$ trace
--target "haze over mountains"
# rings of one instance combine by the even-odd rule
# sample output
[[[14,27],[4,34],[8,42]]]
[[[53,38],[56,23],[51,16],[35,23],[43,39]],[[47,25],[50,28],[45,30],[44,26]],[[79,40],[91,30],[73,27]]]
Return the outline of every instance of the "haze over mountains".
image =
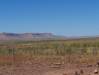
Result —
[[[66,38],[62,36],[58,36],[51,33],[0,33],[0,40],[32,40],[39,39],[37,40],[48,39],[59,39],[57,38],[61,39]]]
[[[74,36],[70,37],[63,36],[57,35],[55,35],[51,33],[8,33],[2,32],[4,33],[0,33],[0,40],[6,40],[4,41],[9,40],[58,40],[56,39],[61,40],[73,40],[77,39],[75,40],[80,39],[97,39],[98,38],[99,40],[99,36],[86,36],[72,37]]]

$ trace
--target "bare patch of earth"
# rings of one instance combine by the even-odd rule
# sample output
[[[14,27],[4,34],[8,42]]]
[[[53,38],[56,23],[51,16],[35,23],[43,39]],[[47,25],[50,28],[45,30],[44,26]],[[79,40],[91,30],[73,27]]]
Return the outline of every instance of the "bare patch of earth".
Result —
[[[73,64],[66,64],[62,66],[58,67],[50,67],[50,65],[49,64],[41,63],[29,63],[29,62],[22,64],[23,63],[19,64],[9,65],[0,66],[0,75],[65,75],[63,74],[70,75],[74,75],[76,71],[79,72],[81,68],[84,72],[84,74],[82,75],[90,75],[88,74],[93,75],[94,75],[93,72],[96,67],[94,65],[92,66],[87,67],[87,65],[79,65],[75,64],[77,65]]]

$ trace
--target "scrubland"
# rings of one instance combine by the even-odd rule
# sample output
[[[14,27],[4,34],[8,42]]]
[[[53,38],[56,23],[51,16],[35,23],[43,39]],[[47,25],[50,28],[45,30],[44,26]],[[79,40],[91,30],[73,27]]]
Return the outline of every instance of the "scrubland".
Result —
[[[93,74],[93,72],[96,67],[96,63],[99,62],[99,40],[97,39],[91,39],[93,40],[85,39],[80,39],[76,40],[50,40],[32,41],[11,41],[1,42],[0,45],[0,75],[75,75],[75,72],[81,70],[79,69],[83,69],[85,74],[83,75],[87,75],[92,72]]]

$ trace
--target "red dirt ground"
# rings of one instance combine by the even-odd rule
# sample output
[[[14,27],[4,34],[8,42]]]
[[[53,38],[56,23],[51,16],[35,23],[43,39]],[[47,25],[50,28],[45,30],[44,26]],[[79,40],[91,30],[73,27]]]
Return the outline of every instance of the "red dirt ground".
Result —
[[[81,65],[79,64],[80,65],[76,64],[66,64],[59,66],[61,65],[56,66],[56,65],[51,66],[51,65],[47,63],[41,62],[37,61],[39,62],[35,62],[25,61],[27,62],[19,63],[15,63],[12,65],[1,65],[0,68],[0,75],[76,75],[74,74],[76,70],[77,71],[80,71],[81,68],[84,72],[84,74],[82,75],[90,75],[88,74],[93,75],[94,75],[93,73],[95,68],[96,68],[94,64],[91,64],[93,65],[88,67],[88,64]],[[99,74],[94,74],[97,75],[99,75]]]

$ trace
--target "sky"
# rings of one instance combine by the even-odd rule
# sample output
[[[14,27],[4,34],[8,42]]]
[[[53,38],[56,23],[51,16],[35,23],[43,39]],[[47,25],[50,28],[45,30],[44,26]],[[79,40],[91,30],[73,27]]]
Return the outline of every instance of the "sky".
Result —
[[[73,36],[88,36],[99,35],[99,0],[0,0],[0,32],[6,32],[19,33],[32,32],[37,33],[35,32],[46,33],[53,33],[58,35]]]

